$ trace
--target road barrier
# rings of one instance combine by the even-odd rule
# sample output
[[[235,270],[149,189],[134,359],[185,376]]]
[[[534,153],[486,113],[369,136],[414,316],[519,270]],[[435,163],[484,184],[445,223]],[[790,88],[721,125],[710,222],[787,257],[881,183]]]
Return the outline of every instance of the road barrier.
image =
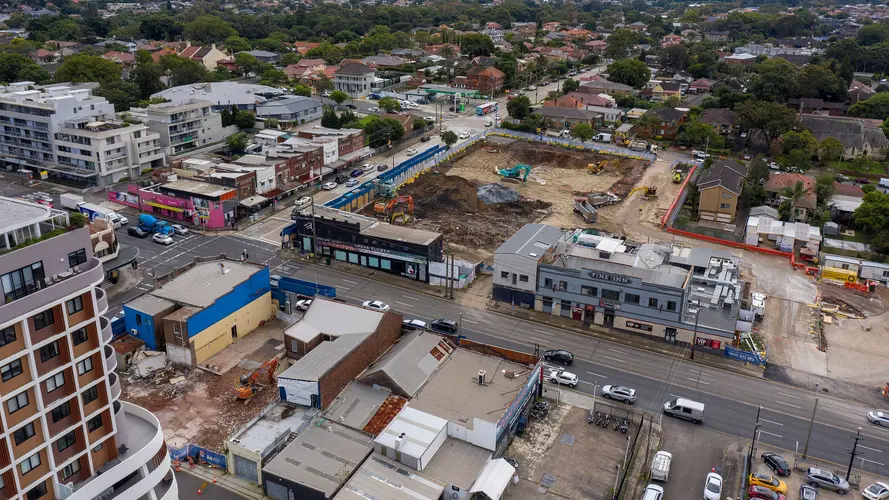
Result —
[[[189,443],[182,447],[177,449],[168,445],[168,449],[172,460],[184,461],[187,457],[192,457],[197,465],[204,463],[223,469],[227,469],[227,461],[226,456]]]
[[[662,219],[661,224],[662,229],[668,225],[672,225],[686,199],[688,194],[687,187],[688,183],[697,169],[697,165],[695,164],[686,176],[680,188],[680,190],[667,212]],[[671,172],[677,164],[686,162],[684,162],[677,160],[671,167]]]

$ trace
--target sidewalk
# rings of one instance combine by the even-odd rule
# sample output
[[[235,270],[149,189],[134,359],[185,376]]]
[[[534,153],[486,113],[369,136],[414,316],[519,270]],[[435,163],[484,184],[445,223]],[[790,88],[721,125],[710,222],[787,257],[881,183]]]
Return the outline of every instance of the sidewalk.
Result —
[[[193,469],[183,465],[181,472],[187,473],[197,477],[209,484],[214,484],[215,478],[215,486],[221,487],[239,495],[244,498],[255,500],[263,500],[269,498],[264,495],[261,487],[244,479],[230,475],[225,470],[216,468],[211,468],[203,466],[197,466]],[[181,491],[180,495],[184,498],[191,493]]]

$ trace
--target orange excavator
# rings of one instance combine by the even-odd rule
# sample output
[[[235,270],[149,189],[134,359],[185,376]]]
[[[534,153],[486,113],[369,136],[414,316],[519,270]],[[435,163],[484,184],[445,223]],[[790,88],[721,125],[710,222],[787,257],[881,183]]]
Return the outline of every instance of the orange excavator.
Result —
[[[279,361],[276,356],[258,367],[249,375],[242,375],[240,379],[240,384],[236,389],[236,399],[246,402],[251,398],[258,393],[260,389],[257,385],[257,381],[265,375],[268,385],[274,385],[276,378],[275,373],[278,367]]]
[[[397,196],[391,199],[388,203],[382,202],[376,203],[374,206],[374,212],[376,216],[389,218],[393,214],[393,210],[400,204],[406,203],[408,207],[407,213],[412,215],[414,211],[414,204],[412,196],[408,195],[404,196]]]

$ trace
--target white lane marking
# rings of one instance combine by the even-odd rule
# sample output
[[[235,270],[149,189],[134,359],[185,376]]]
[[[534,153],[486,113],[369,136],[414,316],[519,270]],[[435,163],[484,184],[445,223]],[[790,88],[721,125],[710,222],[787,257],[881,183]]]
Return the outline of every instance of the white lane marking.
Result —
[[[410,307],[414,307],[414,305],[398,301],[395,301],[395,303],[405,306]]]
[[[797,409],[801,409],[801,407],[796,405],[791,405],[793,404],[786,403],[779,401],[776,400],[775,402],[779,404],[786,405],[784,406],[792,407]]]
[[[416,301],[417,301],[421,300],[418,298],[405,295],[401,295],[405,298]]]
[[[623,351],[611,348],[608,348],[609,351],[616,352],[620,354],[627,354]]]
[[[537,329],[534,329],[534,331],[545,335],[551,336],[555,335],[552,333]]]
[[[525,338],[536,341],[539,343],[546,343],[546,341],[542,339],[537,338],[537,337],[528,336]]]
[[[669,395],[677,398],[681,397],[681,396],[674,394],[670,393]]]
[[[797,396],[796,396],[780,392],[776,392],[777,394],[788,397],[794,399],[801,399]]]
[[[696,378],[687,377],[687,380],[690,380],[700,384],[709,385],[709,382],[707,382],[700,380],[694,379]]]
[[[758,419],[761,421],[763,421],[774,425],[783,426],[784,424],[766,419],[762,418]]]
[[[586,373],[587,373],[596,377],[605,379],[608,378],[607,376],[599,374],[595,374],[597,373],[587,371]]]
[[[583,380],[579,380],[579,383],[582,383],[595,386],[596,385],[592,382],[588,382]]]
[[[859,448],[870,450],[875,452],[882,453],[882,450],[880,450],[872,448],[865,446],[859,444],[858,447]]]
[[[343,278],[342,281],[355,285],[357,285],[360,283],[349,280]]]
[[[472,320],[464,319],[461,321],[468,323],[474,324],[478,324],[478,322]]]
[[[352,288],[341,286],[340,285],[339,289],[342,290],[350,291],[351,289]]]
[[[625,361],[621,359],[608,356],[602,355],[603,358],[605,358],[621,363],[625,363]]]
[[[871,460],[860,457],[855,457],[859,460],[863,460],[861,461],[872,463],[880,466],[884,466],[884,464]]]
[[[766,431],[761,430],[757,431],[762,434],[770,435],[780,439],[781,438],[783,438],[783,436]]]

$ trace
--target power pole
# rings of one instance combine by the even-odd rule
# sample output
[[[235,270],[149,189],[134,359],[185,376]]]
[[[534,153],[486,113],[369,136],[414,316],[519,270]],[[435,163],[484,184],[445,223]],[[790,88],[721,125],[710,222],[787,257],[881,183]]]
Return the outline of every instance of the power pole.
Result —
[[[759,406],[757,411],[757,415],[756,420],[754,427],[754,432],[752,441],[750,449],[748,455],[748,468],[752,462],[752,458],[755,452],[754,450],[756,441],[759,431],[761,425],[760,420],[760,414],[763,406]]]
[[[804,451],[802,455],[803,459],[807,458],[807,452],[812,431],[815,415],[817,409],[819,398],[816,398],[813,409],[812,416],[810,420],[806,441],[804,448]]]
[[[850,454],[850,460],[846,475],[846,481],[848,482],[853,464],[855,458],[857,454],[857,448],[859,441],[864,439],[860,437],[861,428],[859,425],[856,436],[853,437],[854,441],[853,447],[851,450],[847,450]]]
[[[311,213],[312,219],[311,223],[312,227],[312,236],[313,244],[312,253],[314,257],[315,264],[319,263],[318,262],[318,255],[319,247],[317,239],[315,212],[314,194],[311,199],[311,205],[312,209]]]
[[[695,314],[695,321],[692,345],[690,359],[695,360],[696,337],[698,329],[698,324],[700,312],[699,308]]]

